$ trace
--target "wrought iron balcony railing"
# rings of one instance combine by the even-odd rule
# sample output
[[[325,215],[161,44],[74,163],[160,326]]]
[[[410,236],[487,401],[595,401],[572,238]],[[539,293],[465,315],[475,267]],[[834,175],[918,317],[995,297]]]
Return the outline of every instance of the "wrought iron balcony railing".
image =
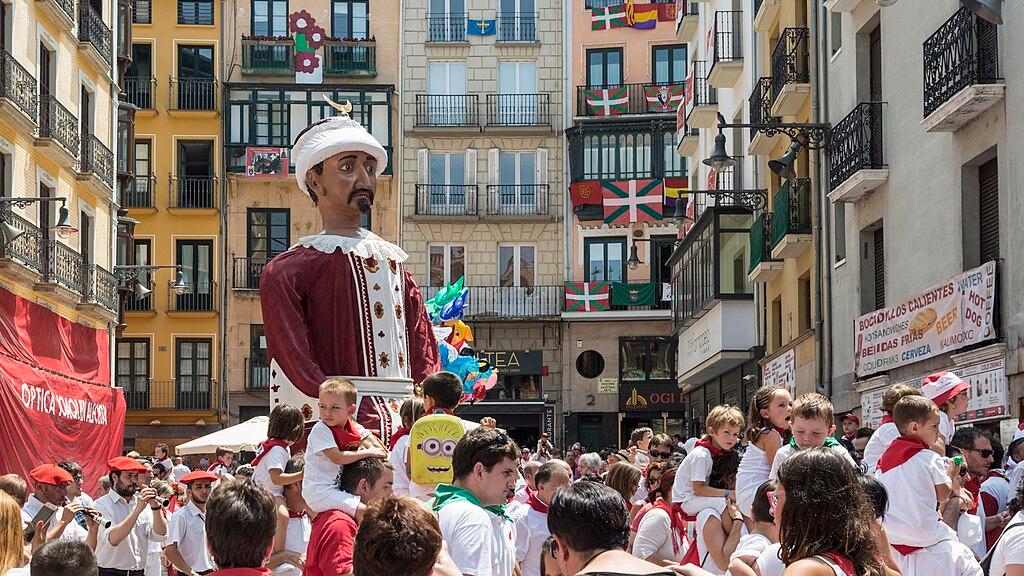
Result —
[[[552,123],[550,105],[550,94],[486,94],[486,126],[550,126]]]
[[[708,75],[709,67],[706,61],[702,60],[697,60],[692,63],[693,76],[692,97],[692,107],[715,105],[717,104],[717,89],[708,82]]]
[[[93,173],[110,187],[113,187],[114,160],[113,153],[94,135],[88,135],[82,140],[81,149],[81,154],[79,158],[79,173]]]
[[[507,13],[497,13],[497,42],[538,42],[537,27],[538,14],[531,12],[509,12]]]
[[[615,123],[580,123],[566,130],[571,181],[602,180],[625,180],[674,177],[683,177],[687,176],[686,163],[674,150],[676,119]]]
[[[787,234],[811,234],[811,197],[810,193],[811,185],[810,179],[804,178],[799,178],[794,180],[788,180],[775,195],[773,202],[773,228],[772,245],[773,249]]]
[[[522,216],[543,215],[548,215],[548,200],[549,186],[545,184],[501,184],[487,186],[488,196],[488,213],[492,215]]]
[[[167,285],[168,302],[167,310],[178,312],[205,312],[217,310],[218,288],[217,282],[187,282],[188,290],[181,294],[177,294],[173,291],[174,281],[169,281]]]
[[[206,375],[185,376],[180,374],[176,380],[157,380],[138,377],[133,382],[130,376],[118,377],[118,384],[123,387],[128,410],[144,410],[157,412],[182,411],[209,411],[217,409],[217,381]]]
[[[467,15],[464,13],[447,13],[445,14],[429,14],[427,17],[427,42],[445,43],[462,42],[467,42],[466,30],[467,22]]]
[[[270,262],[271,258],[235,257],[233,263],[233,289],[238,290],[258,290],[263,269]]]
[[[771,255],[773,244],[771,240],[773,237],[773,213],[767,212],[763,212],[754,222],[749,232],[751,252],[751,262],[748,270],[748,274],[757,268],[759,264],[774,260]]]
[[[133,208],[137,209],[144,208],[155,208],[154,198],[156,189],[156,177],[152,175],[135,175],[129,188],[122,193],[122,206],[129,209]]]
[[[70,154],[77,158],[80,144],[79,123],[77,117],[61,104],[54,95],[42,95],[39,100],[40,112],[39,134],[40,138],[55,140]]]
[[[830,190],[834,189],[860,170],[867,169],[880,169],[885,167],[883,155],[882,102],[859,103],[851,113],[833,126],[829,140]]]
[[[218,83],[215,79],[203,78],[172,78],[169,83],[170,108],[174,110],[191,111],[217,111],[217,97]]]
[[[716,11],[714,18],[713,43],[713,57],[712,66],[720,62],[728,62],[742,60],[742,11]]]
[[[112,63],[112,32],[104,23],[101,17],[87,1],[81,1],[80,5],[79,20],[79,42],[89,42],[93,46],[108,65]]]
[[[75,0],[37,0],[51,3],[54,6],[65,16],[73,22],[75,21]]]
[[[474,216],[478,215],[477,194],[477,185],[450,184],[416,184],[416,215],[445,216]]]
[[[245,358],[246,367],[245,374],[246,379],[244,387],[248,390],[265,390],[269,388],[270,378],[270,369],[269,362],[265,359]]]
[[[417,126],[460,127],[479,126],[479,96],[475,94],[451,95],[423,94],[416,94],[416,115],[415,122]]]
[[[376,76],[377,72],[376,65],[376,42],[372,40],[342,41],[328,39],[325,43],[324,52],[325,57],[324,66],[324,73],[329,76],[344,77]]]
[[[529,318],[541,316],[559,316],[563,310],[565,289],[563,285],[521,286],[475,286],[469,285],[469,300],[465,310],[465,315],[470,318]],[[432,298],[440,288],[424,286],[424,298]]]
[[[140,109],[144,109],[151,110],[156,108],[155,98],[156,90],[156,77],[151,77],[147,78],[141,77],[126,77],[124,81],[123,91],[126,97],[125,101]]]
[[[46,240],[44,244],[44,251],[47,257],[48,263],[43,275],[43,282],[60,285],[79,294],[83,294],[85,277],[85,262],[83,256],[69,247],[55,240]]]
[[[264,38],[243,36],[241,40],[242,54],[242,73],[253,75],[285,75],[294,74],[295,40],[289,37],[277,38]]]
[[[924,117],[928,116],[956,94],[968,86],[979,84],[992,84],[1000,81],[997,26],[977,16],[963,6],[930,37],[923,43],[924,87]]]
[[[115,312],[119,311],[119,301],[118,280],[116,276],[99,265],[95,265],[89,271],[89,275],[86,285],[86,292],[84,299],[86,302],[98,304],[110,311]]]
[[[787,84],[809,83],[810,79],[809,58],[809,28],[785,28],[772,53],[772,101],[777,100]]]
[[[29,116],[34,123],[38,124],[37,98],[37,82],[30,72],[23,67],[8,51],[4,50],[0,54],[2,61],[2,77],[0,77],[2,96],[14,103],[16,107]]]
[[[577,86],[577,116],[613,116],[627,114],[675,114],[677,108],[683,105],[685,94],[685,83],[681,82],[674,84],[638,83],[607,86]]]
[[[772,116],[771,111],[774,98],[772,91],[773,77],[761,77],[755,84],[749,99],[750,123],[757,124],[775,122],[780,122],[781,118]],[[752,141],[758,133],[758,128],[750,128],[750,137]]]
[[[133,293],[129,293],[126,299],[125,297],[123,310],[135,312],[149,312],[153,311],[153,299],[152,295],[148,295],[142,298],[137,298]]]
[[[192,176],[170,175],[170,191],[169,208],[204,209],[217,208],[217,186],[218,178],[214,176]]]
[[[23,233],[13,241],[8,243],[0,242],[0,258],[11,258],[42,275],[45,271],[46,255],[44,251],[44,238],[42,230],[37,226],[21,216],[6,209],[4,216],[6,222]]]

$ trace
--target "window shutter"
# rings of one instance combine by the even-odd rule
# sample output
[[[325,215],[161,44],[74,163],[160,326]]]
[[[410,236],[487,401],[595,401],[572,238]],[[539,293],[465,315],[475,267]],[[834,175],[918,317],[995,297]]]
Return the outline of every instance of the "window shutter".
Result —
[[[536,156],[536,168],[537,172],[535,180],[536,184],[548,184],[548,149],[544,148],[538,148]]]
[[[984,263],[999,258],[999,204],[998,181],[998,168],[997,159],[993,159],[979,167],[979,221],[980,243],[980,262]]]
[[[465,155],[465,183],[468,185],[476,185],[478,180],[477,177],[477,149],[467,149]]]
[[[883,228],[880,227],[873,232],[874,248],[874,279],[875,309],[878,310],[885,307],[885,275],[884,252],[884,239]]]
[[[500,179],[499,170],[499,149],[495,148],[488,149],[488,172],[489,184],[494,185],[500,184],[499,177]]]
[[[417,172],[418,184],[428,184],[428,149],[422,148],[417,150]]]
[[[880,29],[879,25],[869,33],[869,85],[870,97],[872,102],[880,102],[883,100],[882,87],[882,47]]]

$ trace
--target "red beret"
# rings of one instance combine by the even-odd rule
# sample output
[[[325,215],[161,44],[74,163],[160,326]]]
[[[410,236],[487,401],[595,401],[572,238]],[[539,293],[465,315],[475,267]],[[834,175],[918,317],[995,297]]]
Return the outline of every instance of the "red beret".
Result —
[[[124,456],[111,458],[107,463],[108,469],[112,472],[138,472],[142,473],[147,471],[145,467],[135,459]]]
[[[73,476],[65,470],[55,465],[49,464],[43,464],[34,468],[30,471],[30,475],[34,482],[43,484],[58,485],[69,483],[74,481]]]
[[[860,426],[860,421],[859,417],[852,413],[847,413],[840,417],[840,421],[849,420],[853,422],[857,425]]]
[[[218,480],[218,476],[212,473],[204,471],[195,471],[181,477],[178,482],[186,485],[193,482],[205,480],[212,482]]]

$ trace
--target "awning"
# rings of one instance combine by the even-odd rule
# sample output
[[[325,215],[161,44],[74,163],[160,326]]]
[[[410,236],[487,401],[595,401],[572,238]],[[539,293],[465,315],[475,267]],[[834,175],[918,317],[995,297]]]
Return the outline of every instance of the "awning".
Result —
[[[269,416],[258,416],[239,424],[223,429],[179,445],[175,449],[177,455],[189,455],[214,453],[218,447],[228,448],[236,452],[244,450],[253,451],[262,442],[267,439]]]

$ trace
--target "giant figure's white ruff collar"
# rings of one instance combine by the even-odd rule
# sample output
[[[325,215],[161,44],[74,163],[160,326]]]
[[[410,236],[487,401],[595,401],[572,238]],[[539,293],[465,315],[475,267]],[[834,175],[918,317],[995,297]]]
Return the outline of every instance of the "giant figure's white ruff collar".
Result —
[[[339,249],[344,253],[365,258],[372,257],[381,261],[394,260],[400,263],[405,261],[409,257],[401,248],[381,238],[369,230],[360,228],[357,237],[351,237],[321,233],[300,238],[291,249],[299,247],[311,248],[326,254],[330,254]]]

